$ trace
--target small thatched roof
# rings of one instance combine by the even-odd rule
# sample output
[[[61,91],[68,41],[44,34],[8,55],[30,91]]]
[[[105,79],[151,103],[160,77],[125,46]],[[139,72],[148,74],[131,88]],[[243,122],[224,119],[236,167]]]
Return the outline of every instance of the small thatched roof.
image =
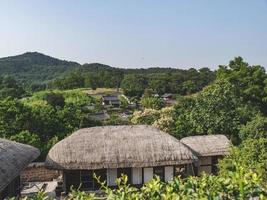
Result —
[[[89,117],[89,119],[96,121],[104,121],[109,119],[110,117],[108,113],[106,112],[100,112],[102,113],[97,113],[91,114],[87,117]]]
[[[103,100],[106,101],[120,101],[117,95],[106,95],[108,96],[103,96]]]
[[[201,136],[194,136],[186,137],[180,140],[181,142],[193,150],[197,156],[211,156],[224,155],[228,154],[230,145],[230,142],[225,135],[203,135]]]
[[[29,163],[30,163],[39,156],[40,153],[39,150],[31,146],[11,141],[4,139],[0,139],[0,191],[4,189],[12,180],[18,176],[23,169],[27,167]]]
[[[79,130],[55,145],[50,151],[46,160],[46,165],[51,168],[58,169],[101,169],[114,168],[137,167],[162,166],[167,165],[175,165],[191,163],[198,158],[184,145],[170,135],[161,131],[154,127],[143,125],[136,125],[134,126],[107,126],[87,128]]]
[[[170,93],[166,93],[162,95],[162,98],[172,98],[173,96],[174,95]]]

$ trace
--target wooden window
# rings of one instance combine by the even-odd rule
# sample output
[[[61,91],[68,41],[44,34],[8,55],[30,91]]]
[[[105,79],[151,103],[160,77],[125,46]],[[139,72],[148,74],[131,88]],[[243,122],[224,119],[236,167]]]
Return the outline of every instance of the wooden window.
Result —
[[[80,171],[78,170],[70,170],[68,171],[64,171],[64,179],[66,184],[66,188],[67,192],[69,192],[72,185],[73,187],[73,189],[78,189],[80,185]]]
[[[175,165],[174,171],[174,175],[175,177],[180,176],[183,178],[186,177],[186,165],[177,165],[176,167]]]
[[[221,157],[219,156],[213,156],[211,157],[201,157],[200,162],[199,170],[197,171],[199,171],[198,175],[200,175],[203,171],[209,174],[217,174],[218,172],[218,166],[217,168],[219,158]]]
[[[212,174],[217,175],[218,173],[218,164],[219,160],[223,157],[221,156],[213,156],[212,159],[212,169],[211,170]]]
[[[158,176],[159,176],[160,180],[164,181],[165,179],[164,167],[154,167],[153,170],[154,177],[155,175]]]
[[[105,169],[101,169],[97,170],[94,170],[95,175],[98,177],[100,177],[100,181],[103,182],[107,180],[107,170]],[[101,186],[100,183],[96,182],[98,181],[94,179],[94,190],[99,190]]]
[[[94,172],[98,178],[99,176],[100,178],[101,183],[102,182],[106,180],[107,178],[106,172],[107,173],[106,169],[102,169],[98,170],[75,170],[65,171],[64,174],[64,179],[66,184],[66,188],[67,192],[69,192],[72,185],[74,189],[78,189],[80,187],[81,190],[87,191],[91,191],[100,189],[100,185],[101,186],[94,177]]]
[[[94,189],[94,185],[93,170],[82,170],[80,173],[80,177],[81,189],[84,190],[92,190]]]
[[[132,182],[132,172],[131,168],[118,168],[117,171],[117,176],[119,179],[122,175],[126,175],[128,178],[128,183],[131,184]]]

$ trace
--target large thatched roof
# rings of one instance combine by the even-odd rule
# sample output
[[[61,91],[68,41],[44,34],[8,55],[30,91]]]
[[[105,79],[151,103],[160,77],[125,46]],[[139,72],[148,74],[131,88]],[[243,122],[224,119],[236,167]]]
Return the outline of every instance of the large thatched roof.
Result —
[[[183,143],[193,150],[197,156],[211,156],[222,155],[226,155],[229,151],[230,142],[225,135],[203,135],[201,136],[194,136],[186,137],[180,140]]]
[[[79,130],[55,145],[50,151],[46,160],[46,166],[57,169],[90,169],[113,168],[138,167],[172,165],[190,163],[197,159],[190,150],[176,139],[168,134],[161,131],[151,126],[141,125],[134,126],[107,126],[88,128]]]
[[[4,139],[0,139],[0,191],[4,189],[13,179],[17,177],[24,168],[31,162],[39,156],[39,150],[35,148],[28,145],[23,144],[11,141]]]

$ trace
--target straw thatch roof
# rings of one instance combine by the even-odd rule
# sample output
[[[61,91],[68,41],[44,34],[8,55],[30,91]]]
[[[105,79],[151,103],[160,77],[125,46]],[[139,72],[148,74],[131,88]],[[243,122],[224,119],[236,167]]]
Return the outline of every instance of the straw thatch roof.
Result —
[[[106,95],[108,96],[103,96],[103,100],[106,101],[114,101],[119,102],[120,101],[117,95]]]
[[[203,135],[201,136],[194,136],[186,137],[180,140],[183,143],[193,150],[197,156],[211,156],[224,155],[228,154],[230,145],[230,142],[225,135]]]
[[[0,139],[0,191],[4,189],[12,180],[18,176],[23,169],[27,167],[28,164],[38,157],[40,153],[38,149],[35,148],[28,145],[23,144],[11,141],[4,139]]]
[[[174,165],[190,163],[197,159],[190,150],[176,139],[168,134],[161,131],[151,126],[141,125],[137,125],[133,126],[107,126],[88,128],[79,130],[55,145],[50,151],[46,160],[46,165],[51,168],[58,169],[91,169],[114,168],[137,167],[159,166],[170,165]]]

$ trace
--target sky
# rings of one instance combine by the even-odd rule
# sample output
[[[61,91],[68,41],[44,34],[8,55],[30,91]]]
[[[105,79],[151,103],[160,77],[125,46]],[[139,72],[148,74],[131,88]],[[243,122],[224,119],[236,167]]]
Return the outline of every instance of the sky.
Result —
[[[31,51],[37,51],[57,58],[85,63],[99,62],[116,67],[130,68],[163,67],[190,68],[210,67],[215,70],[218,65],[226,64],[236,56],[241,56],[251,64],[258,64],[267,67],[267,0],[44,0],[0,0],[0,57],[15,55]]]

